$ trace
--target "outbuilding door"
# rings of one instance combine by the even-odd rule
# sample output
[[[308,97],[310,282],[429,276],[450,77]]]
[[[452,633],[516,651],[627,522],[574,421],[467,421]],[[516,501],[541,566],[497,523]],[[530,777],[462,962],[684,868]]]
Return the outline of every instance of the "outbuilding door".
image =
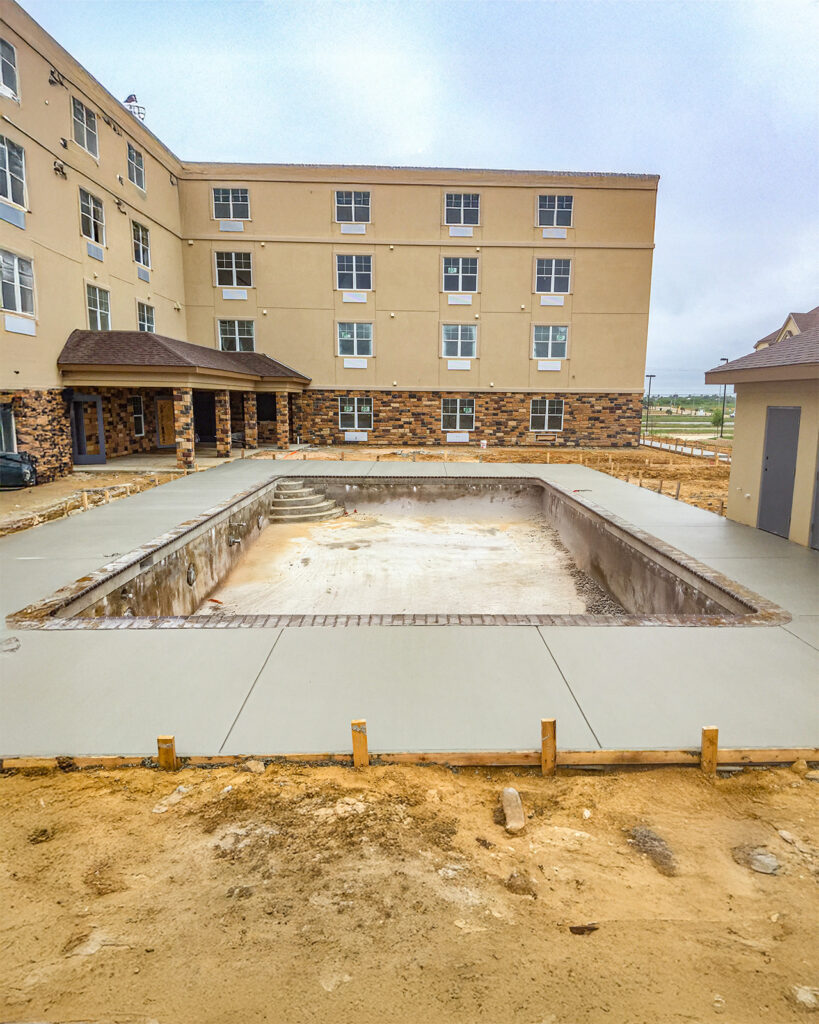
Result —
[[[793,498],[801,408],[797,407],[768,407],[767,414],[758,517],[758,528],[785,538],[789,536]]]

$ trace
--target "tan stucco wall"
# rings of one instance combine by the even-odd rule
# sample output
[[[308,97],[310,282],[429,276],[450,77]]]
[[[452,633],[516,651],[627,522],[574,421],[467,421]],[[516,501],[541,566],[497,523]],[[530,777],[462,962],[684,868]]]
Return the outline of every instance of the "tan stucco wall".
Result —
[[[767,410],[771,406],[788,406],[801,408],[797,463],[790,531],[790,540],[804,545],[808,544],[816,472],[817,448],[819,441],[819,380],[768,383],[735,383],[737,400],[732,460],[727,509],[728,518],[753,527],[757,524]]]

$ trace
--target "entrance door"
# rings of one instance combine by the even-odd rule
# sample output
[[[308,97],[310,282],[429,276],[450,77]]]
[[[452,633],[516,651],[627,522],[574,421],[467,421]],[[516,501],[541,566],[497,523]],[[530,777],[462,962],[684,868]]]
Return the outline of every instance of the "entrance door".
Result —
[[[156,398],[157,436],[157,445],[161,448],[175,447],[174,404],[172,398]]]
[[[104,464],[106,460],[101,397],[92,395],[79,395],[75,394],[71,403],[71,421],[73,462],[79,465]]]
[[[797,407],[768,407],[767,414],[758,518],[758,528],[785,538],[789,536],[794,486],[801,409]]]

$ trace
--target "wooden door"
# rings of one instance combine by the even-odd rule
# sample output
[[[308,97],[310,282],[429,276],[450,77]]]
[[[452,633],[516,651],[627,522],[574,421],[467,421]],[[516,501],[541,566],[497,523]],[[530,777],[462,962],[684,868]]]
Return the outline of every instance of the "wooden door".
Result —
[[[174,404],[172,398],[156,398],[156,410],[158,429],[158,447],[174,447],[176,443],[174,421]]]

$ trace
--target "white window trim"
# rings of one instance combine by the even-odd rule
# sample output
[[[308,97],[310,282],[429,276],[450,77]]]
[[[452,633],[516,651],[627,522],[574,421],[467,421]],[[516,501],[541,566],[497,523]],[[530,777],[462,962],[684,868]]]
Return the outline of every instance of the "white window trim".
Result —
[[[106,240],[107,236],[105,214],[104,202],[87,189],[80,186],[78,190],[78,196],[80,219],[80,230],[81,236],[89,241],[93,244],[106,248]],[[84,192],[90,199],[99,203],[101,211],[101,218],[100,222],[102,229],[102,240],[99,241],[84,232],[82,223],[83,217],[82,198]]]
[[[534,262],[533,293],[540,295],[566,295],[571,294],[573,282],[573,258],[563,256],[545,257],[537,257],[536,255]],[[562,260],[569,262],[568,285],[566,291],[539,291],[537,287],[537,281],[538,273],[537,268],[538,260],[543,259],[553,261]],[[554,283],[555,274],[553,269],[551,276],[552,283]]]
[[[151,269],[151,252],[150,229],[139,222],[131,219],[131,243],[133,260],[137,265],[149,270]],[[147,248],[147,254],[148,262],[142,262],[136,258],[135,245],[136,247],[136,240],[134,237],[134,227],[139,228],[147,233],[147,246],[143,246],[140,241],[140,248]]]
[[[570,325],[562,324],[532,324],[531,339],[531,358],[536,360],[551,359],[569,359],[570,335]],[[542,327],[563,327],[566,331],[566,355],[561,357],[549,355],[547,356],[537,356],[535,353],[535,335],[536,329]],[[551,354],[551,346],[556,342],[550,341],[549,348]]]
[[[335,188],[332,190],[333,216],[334,222],[338,224],[366,224],[368,225],[372,223],[372,188],[349,187],[351,188]],[[369,194],[368,213],[368,219],[365,221],[358,221],[354,220],[344,221],[338,219],[338,209],[337,194],[340,192],[349,192],[353,193],[353,199],[355,192],[365,192]],[[355,204],[353,201],[353,208]]]
[[[481,283],[481,262],[479,257],[467,256],[443,256],[441,264],[441,288],[442,294],[448,295],[467,294],[479,294]],[[446,274],[444,269],[444,265],[447,260],[459,260],[459,266],[462,267],[462,261],[467,258],[471,259],[473,258],[477,260],[476,275],[476,286],[474,291],[469,291],[459,287],[457,290],[447,290],[445,287]],[[458,279],[460,287],[463,276],[463,270],[459,269]]]
[[[253,255],[252,251],[244,250],[214,250],[213,257],[213,279],[214,287],[223,288],[237,288],[242,289],[255,287],[255,276],[253,262]],[[234,257],[238,254],[250,256],[250,274],[251,282],[249,285],[236,283],[236,262]],[[219,269],[217,259],[218,255],[227,255],[231,256],[231,267],[226,269],[230,269],[233,277],[233,283],[226,284],[219,281]]]
[[[371,397],[367,395],[350,395],[345,398],[339,395],[338,402],[338,429],[344,431],[372,431],[374,428],[374,403]],[[354,407],[353,413],[354,421],[354,426],[342,426],[341,421],[342,411],[341,404],[344,400],[348,401],[352,400]],[[368,400],[370,405],[370,413],[359,414],[358,402]],[[370,422],[370,426],[361,426],[359,423],[359,415],[369,416]],[[348,412],[343,415],[351,415]]]
[[[456,226],[471,227],[477,227],[481,226],[482,203],[480,193],[445,190],[442,197],[443,207],[443,226],[448,227]],[[457,222],[449,222],[447,219],[447,207],[446,203],[448,195],[478,195],[478,218],[477,222],[467,224],[463,219],[464,208],[462,203],[460,208],[461,220]]]
[[[375,257],[373,252],[358,253],[336,252],[334,254],[336,291],[347,292],[375,292]],[[369,288],[363,288],[354,283],[352,287],[341,287],[339,284],[339,275],[338,258],[342,256],[365,257],[370,257],[370,274],[371,282]],[[354,262],[354,268],[353,273],[355,282],[357,273]]]
[[[71,94],[71,107],[70,112],[72,129],[71,134],[72,141],[81,149],[99,163],[99,123],[100,119],[96,113],[81,100]],[[87,114],[91,114],[94,118],[94,134],[97,146],[97,151],[96,153],[87,148],[87,146],[77,140],[75,133],[74,106],[74,100],[81,105]],[[86,140],[87,138],[87,115],[84,122]]]
[[[142,194],[147,194],[146,184],[145,158],[144,151],[140,150],[129,141],[126,140],[126,153],[127,175],[129,182],[135,186]],[[142,159],[142,170],[143,184],[141,185],[131,177],[131,171],[132,163],[130,159],[130,151],[132,148]]]
[[[357,320],[345,320],[343,321],[336,321],[336,353],[339,358],[374,358],[375,354],[375,341],[374,322],[370,320],[361,321]],[[362,324],[369,325],[371,329],[370,344],[370,352],[367,356],[354,351],[352,354],[342,354],[340,350],[341,340],[339,334],[339,330],[342,323],[347,323],[355,325]],[[354,338],[354,345],[358,342]]]
[[[557,433],[562,432],[564,428],[565,412],[565,399],[544,399],[532,398],[530,401],[530,408],[529,431],[533,433]],[[545,417],[545,424],[543,428],[537,428],[532,425],[533,411],[533,403],[536,401],[547,401],[547,407]],[[561,402],[560,423],[560,428],[551,427],[548,425],[550,416],[548,402]]]
[[[12,176],[10,168],[7,166],[4,171],[7,180],[8,190],[10,194],[9,198],[0,196],[0,201],[21,210],[28,211],[28,187],[25,148],[11,139],[5,133],[1,133],[6,141],[6,147],[10,143],[18,148],[22,152],[23,190],[23,204],[16,203],[11,196],[12,190],[11,186]],[[6,160],[8,165],[8,150]]]
[[[535,226],[538,228],[570,228],[574,226],[573,222],[574,212],[574,193],[564,193],[540,192],[535,197]],[[549,225],[540,223],[540,209],[539,198],[547,196],[556,198],[571,196],[572,200],[572,206],[570,222],[568,225],[556,224]],[[556,208],[555,216],[558,212]]]
[[[88,329],[97,331],[112,330],[111,296],[111,292],[109,288],[105,288],[94,281],[85,280],[84,284],[85,292],[85,304]],[[107,327],[91,325],[91,309],[89,301],[88,290],[89,287],[96,289],[98,293],[103,292],[108,295],[108,320],[109,322]],[[99,314],[99,307],[97,311]]]
[[[463,398],[448,398],[445,395],[441,400],[441,430],[446,433],[461,432],[474,432],[477,426],[476,418],[477,404],[475,399]],[[456,426],[453,428],[447,428],[443,426],[444,410],[444,401],[453,400],[458,402],[456,417]],[[471,401],[473,409],[472,413],[473,427],[462,427],[460,423],[462,412],[461,414],[460,403]],[[449,413],[446,415],[453,415]]]
[[[35,321],[37,320],[37,301],[36,278],[33,257],[23,255],[10,249],[1,250],[15,258],[15,302],[21,302],[21,292],[19,272],[19,260],[24,260],[31,264],[32,284],[32,303],[33,309],[30,313],[21,309],[8,309],[2,305],[2,284],[0,280],[0,311],[18,316],[30,318]]]
[[[474,323],[469,323],[448,321],[441,323],[441,359],[452,359],[469,360],[478,358],[478,325]],[[474,332],[474,339],[472,343],[474,347],[474,354],[470,356],[459,354],[454,356],[445,354],[445,343],[444,332],[447,327],[456,327],[460,328],[467,327],[471,328]],[[459,352],[464,340],[459,338],[458,343]]]
[[[218,317],[215,321],[216,343],[216,350],[239,353],[249,351],[256,352],[256,322],[255,318],[247,317]],[[242,349],[238,348],[238,333],[235,335],[237,344],[237,349],[222,349],[222,340],[220,324],[224,322],[229,323],[248,322],[252,324],[253,338],[252,336],[253,345],[252,349]]]
[[[137,327],[138,331],[145,333],[156,333],[156,307],[149,303],[139,299],[135,299],[136,307],[136,311]],[[153,318],[154,326],[152,332],[143,331],[143,330],[140,326],[140,313],[139,309],[140,305],[149,308],[153,311]]]
[[[250,190],[249,186],[241,185],[211,185],[211,205],[212,219],[216,221],[221,221],[225,220],[249,222],[252,218],[252,211],[250,199]],[[231,215],[227,217],[217,215],[215,209],[215,192],[217,189],[221,190],[236,191],[243,190],[247,192],[247,197],[248,213],[247,217],[240,217],[233,214],[233,196],[230,197]]]
[[[136,400],[140,402],[140,413],[134,413],[132,405],[130,414],[132,423],[132,432],[134,437],[145,437],[145,417],[143,396],[139,395],[129,395],[129,402],[132,403]],[[140,417],[142,424],[142,430],[137,432],[136,425],[136,419]]]
[[[0,96],[4,96],[20,104],[21,100],[21,93],[20,72],[17,63],[17,47],[8,39],[3,37],[3,41],[12,49],[14,56],[14,68],[16,81],[17,91],[15,92],[9,87],[2,83],[1,77],[0,79]]]

